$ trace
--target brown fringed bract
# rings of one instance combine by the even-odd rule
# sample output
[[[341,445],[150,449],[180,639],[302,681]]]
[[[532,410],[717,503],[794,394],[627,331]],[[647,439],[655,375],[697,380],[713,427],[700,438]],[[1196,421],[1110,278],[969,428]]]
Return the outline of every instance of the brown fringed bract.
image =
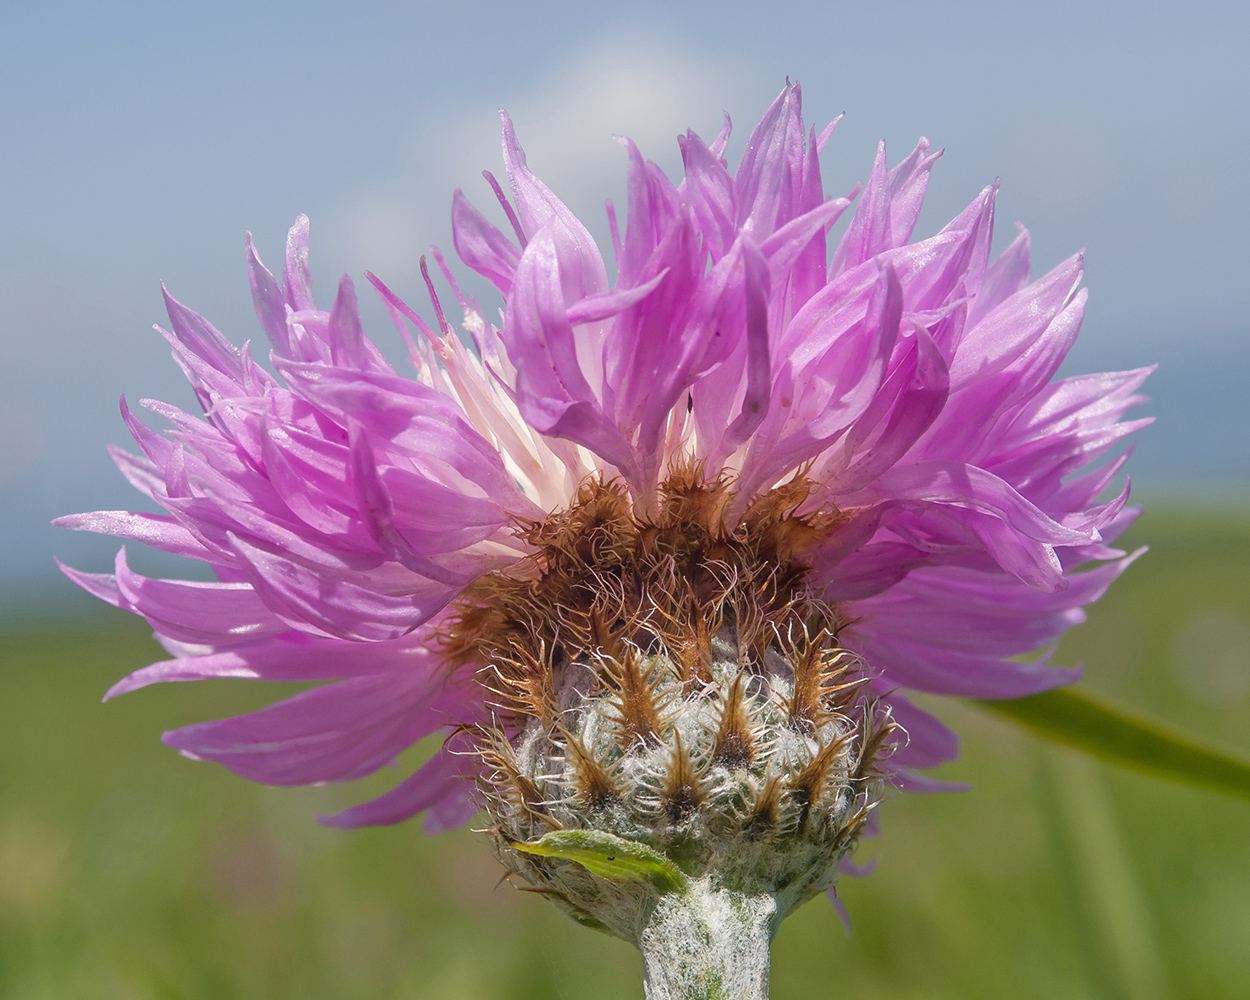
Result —
[[[495,663],[488,683],[506,708],[526,716],[531,698],[515,697],[534,688],[519,663],[559,665],[596,651],[614,659],[623,640],[679,665],[680,680],[687,688],[710,680],[711,639],[728,625],[740,655],[761,668],[772,637],[819,623],[835,639],[840,623],[835,609],[810,597],[802,551],[820,541],[845,518],[838,512],[824,509],[804,512],[815,485],[801,478],[751,501],[732,531],[724,527],[725,512],[735,496],[724,478],[706,481],[698,467],[681,467],[661,485],[657,510],[648,516],[635,513],[622,483],[596,476],[583,483],[572,506],[541,521],[519,524],[517,533],[534,549],[518,567],[481,577],[463,593],[443,634],[444,647],[455,661],[483,663],[507,659],[508,667]]]

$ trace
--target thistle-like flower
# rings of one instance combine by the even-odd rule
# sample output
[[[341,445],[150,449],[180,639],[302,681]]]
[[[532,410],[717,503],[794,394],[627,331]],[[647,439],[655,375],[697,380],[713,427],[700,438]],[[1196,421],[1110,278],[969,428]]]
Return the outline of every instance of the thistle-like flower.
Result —
[[[276,377],[169,295],[167,339],[201,402],[204,418],[145,400],[174,430],[158,435],[121,406],[142,455],[113,454],[125,476],[169,513],[100,512],[61,519],[65,527],[114,534],[210,564],[220,583],[147,579],[129,569],[122,550],[113,575],[65,572],[96,596],[146,617],[172,656],[122,679],[110,696],[162,681],[226,677],[327,682],[254,714],[167,732],[166,744],[271,785],[342,781],[369,774],[438,729],[449,733],[440,753],[381,797],[327,819],[341,826],[398,822],[424,810],[427,830],[458,826],[485,805],[496,849],[508,871],[579,919],[641,946],[650,997],[765,996],[768,940],[785,913],[833,884],[886,785],[929,787],[921,771],[956,756],[956,738],[902,692],[1016,698],[1074,680],[1077,672],[1048,666],[1046,650],[1133,559],[1108,546],[1135,516],[1124,492],[1102,500],[1124,459],[1097,464],[1115,442],[1147,421],[1121,421],[1148,369],[1054,380],[1083,316],[1080,254],[1030,284],[1027,231],[991,262],[994,186],[936,235],[910,244],[935,154],[925,140],[891,169],[882,144],[864,189],[826,199],[818,159],[832,129],[804,131],[798,86],[787,86],[753,132],[735,172],[725,165],[729,121],[710,145],[691,131],[679,139],[686,176],[675,185],[629,141],[628,212],[622,234],[609,204],[616,281],[586,228],[530,170],[506,115],[502,143],[511,198],[486,174],[513,232],[500,232],[457,191],[452,207],[456,251],[504,297],[500,328],[459,291],[440,254],[434,254],[461,306],[472,349],[453,331],[422,262],[436,321],[433,327],[370,274],[408,347],[417,375],[397,373],[362,331],[353,283],[345,276],[329,313],[313,305],[305,217],[291,229],[281,282],[264,267],[248,239],[252,292]],[[825,237],[858,194],[858,205],[831,254]]]

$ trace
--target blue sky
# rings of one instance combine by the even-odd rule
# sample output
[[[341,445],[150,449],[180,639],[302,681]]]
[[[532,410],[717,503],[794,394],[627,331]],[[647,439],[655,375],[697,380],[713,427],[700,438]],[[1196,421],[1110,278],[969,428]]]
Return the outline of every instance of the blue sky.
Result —
[[[112,542],[52,531],[45,523],[59,513],[134,505],[135,497],[105,456],[106,443],[128,443],[116,409],[119,393],[191,405],[189,392],[150,324],[163,320],[158,281],[238,341],[258,336],[243,268],[242,233],[251,228],[265,259],[277,261],[287,227],[299,211],[312,216],[314,278],[327,295],[340,273],[373,270],[416,299],[416,259],[432,242],[450,248],[447,212],[455,186],[488,203],[480,169],[499,170],[496,108],[510,108],[533,166],[602,232],[603,198],[623,199],[624,155],[610,136],[629,133],[662,166],[677,167],[676,134],[688,124],[709,135],[728,109],[743,135],[789,76],[802,81],[810,121],[847,112],[823,158],[832,190],[866,176],[879,137],[897,159],[923,134],[948,151],[935,170],[920,234],[937,229],[992,179],[1000,176],[999,243],[1011,239],[1016,218],[1031,228],[1038,274],[1085,245],[1091,301],[1072,369],[1163,363],[1152,387],[1159,423],[1142,437],[1135,478],[1144,495],[1236,493],[1250,483],[1250,444],[1242,409],[1250,363],[1250,193],[1250,12],[1238,3],[700,3],[437,3],[378,0],[357,3],[27,4],[6,12],[0,48],[0,517],[6,559],[0,567],[0,604],[69,597],[51,567],[52,554],[97,571],[111,562]],[[379,309],[365,320],[385,340]]]

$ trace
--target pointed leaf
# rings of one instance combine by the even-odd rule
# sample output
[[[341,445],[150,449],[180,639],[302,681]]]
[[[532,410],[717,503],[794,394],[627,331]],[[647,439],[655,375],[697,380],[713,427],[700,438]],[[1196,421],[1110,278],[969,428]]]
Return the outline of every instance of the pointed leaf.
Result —
[[[575,861],[594,874],[613,881],[650,881],[658,891],[667,892],[685,887],[687,877],[662,854],[640,843],[626,840],[604,832],[589,830],[562,830],[550,833],[533,842],[511,842],[510,846],[520,852]]]

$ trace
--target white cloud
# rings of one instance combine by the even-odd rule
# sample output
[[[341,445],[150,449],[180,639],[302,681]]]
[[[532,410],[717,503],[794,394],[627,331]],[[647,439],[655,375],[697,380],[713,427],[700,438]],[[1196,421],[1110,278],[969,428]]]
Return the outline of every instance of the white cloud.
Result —
[[[607,232],[602,202],[612,196],[621,211],[627,158],[613,135],[627,135],[671,174],[681,166],[675,137],[690,126],[710,140],[722,123],[724,110],[732,110],[752,88],[739,70],[733,73],[657,34],[618,34],[581,49],[534,88],[500,95],[499,103],[511,113],[531,167],[585,220],[597,237]],[[413,163],[403,175],[350,198],[329,222],[331,240],[344,264],[365,266],[384,274],[411,273],[428,245],[438,243],[449,250],[449,209],[452,190],[460,186],[480,209],[505,224],[480,173],[485,167],[503,179],[497,107],[459,106],[420,130]],[[738,125],[749,125],[763,108],[738,108]]]

